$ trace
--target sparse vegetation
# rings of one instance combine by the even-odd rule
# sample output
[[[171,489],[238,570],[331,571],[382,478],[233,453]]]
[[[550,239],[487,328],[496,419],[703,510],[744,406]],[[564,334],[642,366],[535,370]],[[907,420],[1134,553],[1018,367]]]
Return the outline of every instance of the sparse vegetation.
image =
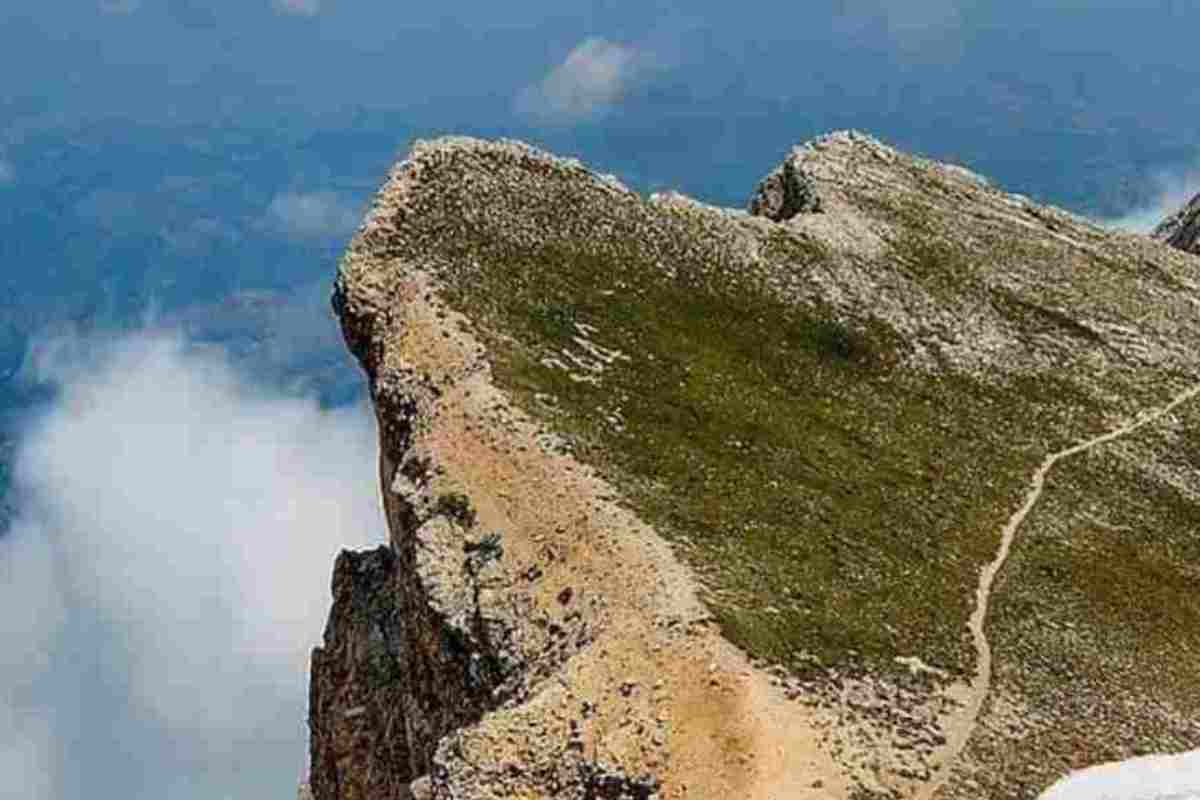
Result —
[[[1173,419],[1159,423],[1083,458],[1064,463],[1051,477],[1044,497],[1026,524],[1023,539],[997,595],[992,627],[993,647],[1010,667],[1004,670],[998,690],[1004,696],[1025,698],[1032,708],[1053,709],[1053,724],[1027,724],[1002,738],[989,732],[1002,727],[991,721],[974,745],[974,757],[999,758],[1022,767],[1006,774],[981,776],[994,794],[1006,790],[1017,777],[1033,788],[1047,785],[1069,768],[1123,759],[1135,754],[1180,752],[1194,746],[1200,707],[1195,691],[1194,652],[1200,638],[1200,603],[1195,592],[1195,564],[1200,563],[1200,514],[1194,501],[1146,470],[1149,465],[1194,472],[1200,465],[1200,456],[1187,433],[1200,425],[1200,411],[1188,406]],[[1097,720],[1123,720],[1109,736],[1096,736]],[[1029,761],[1021,757],[1030,750],[1058,756]]]
[[[924,375],[896,369],[907,344],[879,320],[839,321],[829,308],[774,299],[752,275],[727,273],[728,266],[649,257],[637,244],[608,240],[605,254],[556,244],[494,257],[495,242],[457,240],[455,263],[488,263],[450,283],[453,303],[473,310],[496,359],[496,378],[530,409],[573,437],[577,454],[602,467],[638,511],[676,541],[708,586],[710,603],[728,635],[753,653],[807,670],[813,664],[864,663],[887,669],[896,655],[915,651],[961,675],[974,661],[963,631],[978,564],[990,558],[998,529],[1015,503],[1041,448],[1033,439],[1038,423],[1075,404],[1079,396],[1052,385]],[[572,345],[582,323],[599,346],[627,355],[606,366],[598,384],[579,380],[552,360]],[[817,246],[778,251],[815,259],[831,257]],[[771,267],[799,271],[818,266],[812,261]],[[931,272],[945,267],[935,258],[919,266]],[[533,401],[536,395],[555,397],[553,407]]]

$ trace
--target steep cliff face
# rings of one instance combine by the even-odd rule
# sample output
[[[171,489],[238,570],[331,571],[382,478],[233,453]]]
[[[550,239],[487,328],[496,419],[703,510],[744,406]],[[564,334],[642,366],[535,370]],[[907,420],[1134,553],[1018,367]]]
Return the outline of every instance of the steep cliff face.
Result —
[[[1200,195],[1197,195],[1175,213],[1158,225],[1152,233],[1153,237],[1171,246],[1193,254],[1200,255]]]
[[[335,608],[326,632],[326,646],[313,653],[311,693],[312,749],[310,785],[317,797],[360,798],[406,798],[411,782],[430,772],[436,745],[445,734],[475,722],[497,702],[492,693],[501,685],[502,654],[483,636],[476,619],[442,619],[422,584],[409,578],[415,574],[414,547],[395,550],[385,547],[369,553],[343,553],[335,568],[333,586]],[[446,520],[429,526],[446,530],[455,523]],[[467,590],[462,602],[471,602],[470,587],[456,587]]]
[[[910,157],[860,134],[845,133],[798,147],[753,193],[749,213],[713,208],[674,194],[644,199],[609,178],[519,144],[450,139],[421,144],[393,171],[341,265],[334,299],[347,341],[368,375],[380,430],[380,470],[390,547],[339,558],[325,643],[313,655],[311,789],[317,798],[1028,797],[1070,768],[1145,751],[1200,747],[1200,712],[1191,671],[1200,645],[1200,603],[1192,589],[1200,553],[1200,402],[1200,286],[1195,258],[1147,239],[1103,231],[1066,213],[999,191],[966,170]]]

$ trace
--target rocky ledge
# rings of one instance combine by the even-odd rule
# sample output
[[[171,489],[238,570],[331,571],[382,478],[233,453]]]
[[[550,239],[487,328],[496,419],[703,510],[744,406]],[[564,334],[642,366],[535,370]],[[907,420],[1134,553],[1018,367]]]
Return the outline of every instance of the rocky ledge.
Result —
[[[1200,413],[1191,401],[1200,383],[1200,261],[1152,239],[1104,231],[1071,214],[1002,192],[968,170],[908,156],[862,134],[836,133],[798,148],[754,190],[749,212],[715,208],[672,193],[644,199],[612,178],[517,143],[451,139],[421,143],[393,170],[341,264],[333,300],[348,344],[368,376],[380,433],[380,480],[391,543],[371,553],[343,553],[334,569],[332,617],[311,662],[311,785],[314,800],[394,798],[1031,798],[1066,770],[1144,752],[1200,747],[1194,660],[1200,649],[1200,602],[1193,591],[1200,554]]]

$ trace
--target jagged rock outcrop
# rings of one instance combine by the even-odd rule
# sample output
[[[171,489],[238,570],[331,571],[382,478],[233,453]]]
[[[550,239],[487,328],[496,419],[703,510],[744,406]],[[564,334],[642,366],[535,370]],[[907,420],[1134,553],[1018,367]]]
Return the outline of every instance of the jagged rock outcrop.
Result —
[[[1193,258],[1146,238],[1105,231],[1067,213],[1000,191],[966,169],[913,158],[862,134],[836,133],[796,149],[756,190],[748,212],[719,209],[671,193],[644,199],[608,177],[517,143],[451,139],[422,143],[393,171],[341,264],[333,298],[348,344],[367,374],[380,430],[380,478],[391,541],[386,549],[339,558],[325,643],[313,654],[311,787],[315,800],[416,796],[436,798],[669,798],[1032,797],[1066,769],[1138,752],[1200,747],[1200,706],[1192,675],[1200,641],[1193,565],[1200,556],[1200,409],[1199,279]]]
[[[333,584],[334,603],[322,646],[313,652],[310,688],[310,787],[315,798],[408,798],[411,784],[432,772],[436,748],[445,736],[474,723],[514,691],[521,664],[509,641],[511,620],[502,614],[485,617],[480,598],[486,580],[504,581],[494,570],[495,560],[469,536],[472,525],[469,508],[451,494],[425,503],[420,488],[430,480],[427,461],[411,456],[392,471],[387,508],[394,544],[366,553],[343,552],[335,566]],[[403,453],[412,422],[404,404],[391,408],[384,443]]]
[[[1175,213],[1157,226],[1152,234],[1153,238],[1160,240],[1173,247],[1200,256],[1200,195],[1197,195]]]
[[[798,148],[783,163],[764,178],[755,189],[748,204],[749,211],[752,215],[765,217],[774,221],[785,221],[801,213],[816,213],[821,211],[821,200],[817,193],[813,180],[806,174],[803,163],[806,154],[803,148]]]
[[[488,648],[488,643],[474,638],[470,621],[461,627],[437,616],[438,610],[421,585],[405,579],[399,560],[417,557],[411,547],[396,553],[389,546],[365,553],[343,552],[335,566],[333,582],[334,607],[325,632],[324,646],[314,651],[310,684],[311,790],[316,798],[407,798],[410,784],[431,769],[434,750],[442,736],[479,719],[495,702],[491,692],[500,685],[499,656]],[[419,532],[410,541],[419,542]]]

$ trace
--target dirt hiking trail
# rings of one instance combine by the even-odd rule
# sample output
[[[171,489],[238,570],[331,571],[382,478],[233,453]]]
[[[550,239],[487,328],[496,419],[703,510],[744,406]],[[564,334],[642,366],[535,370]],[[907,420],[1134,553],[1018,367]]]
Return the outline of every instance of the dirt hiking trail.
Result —
[[[1128,423],[1086,441],[1048,455],[1034,472],[1023,504],[1009,519],[1002,531],[1000,543],[995,557],[981,572],[976,595],[976,604],[968,625],[977,653],[975,675],[965,694],[962,707],[947,724],[947,741],[942,758],[932,779],[914,796],[914,800],[931,800],[947,784],[953,767],[973,734],[984,701],[990,689],[992,670],[992,652],[985,628],[995,581],[1008,559],[1020,527],[1041,498],[1048,473],[1061,461],[1119,439],[1159,420],[1183,404],[1200,395],[1200,384],[1181,392],[1164,405],[1141,413]]]

